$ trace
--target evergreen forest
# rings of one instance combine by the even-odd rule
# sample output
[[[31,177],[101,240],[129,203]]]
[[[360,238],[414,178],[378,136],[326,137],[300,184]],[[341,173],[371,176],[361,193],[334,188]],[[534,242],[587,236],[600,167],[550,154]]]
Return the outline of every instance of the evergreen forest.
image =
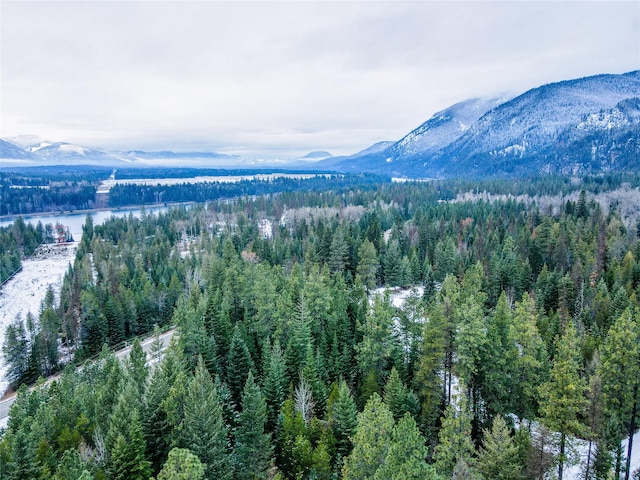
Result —
[[[17,397],[0,440],[0,479],[108,480],[231,479],[519,480],[566,479],[568,470],[578,464],[580,479],[637,479],[621,441],[637,430],[640,418],[640,231],[637,174],[576,178],[392,183],[372,177],[346,177],[311,188],[252,193],[160,212],[111,219],[98,226],[88,214],[74,263],[67,270],[60,293],[49,291],[39,311],[8,326],[2,350]],[[123,362],[111,353],[126,341],[132,348]],[[160,334],[174,331],[170,346],[163,349]],[[149,351],[142,351],[141,337],[153,339]],[[60,371],[52,383],[39,379]]]

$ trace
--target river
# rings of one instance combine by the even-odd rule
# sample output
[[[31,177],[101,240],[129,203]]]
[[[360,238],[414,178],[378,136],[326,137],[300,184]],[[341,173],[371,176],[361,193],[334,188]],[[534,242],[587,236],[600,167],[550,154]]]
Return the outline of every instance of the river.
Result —
[[[140,217],[143,208],[124,209],[104,210],[97,210],[89,212],[61,214],[39,215],[26,215],[22,217],[25,222],[35,226],[39,221],[43,225],[50,224],[54,225],[58,222],[64,226],[68,226],[75,241],[80,241],[82,234],[82,228],[86,219],[87,213],[91,214],[94,225],[99,225],[113,216],[118,217],[123,217],[131,214],[135,217]],[[162,206],[145,208],[146,213],[156,213],[162,211],[166,211],[167,207]],[[0,220],[0,227],[5,227],[13,224],[15,218]]]

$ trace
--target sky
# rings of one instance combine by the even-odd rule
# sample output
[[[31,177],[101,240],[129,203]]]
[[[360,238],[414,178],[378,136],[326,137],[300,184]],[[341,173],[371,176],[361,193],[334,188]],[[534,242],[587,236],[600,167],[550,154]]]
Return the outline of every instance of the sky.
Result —
[[[442,109],[469,98],[517,95],[542,84],[603,73],[623,73],[640,68],[640,1],[500,1],[350,1],[227,2],[217,1],[117,1],[47,2],[0,0],[0,138],[32,135],[51,141],[64,141],[114,150],[206,150],[264,158],[293,158],[318,149],[337,155],[352,154],[381,140],[397,140]]]

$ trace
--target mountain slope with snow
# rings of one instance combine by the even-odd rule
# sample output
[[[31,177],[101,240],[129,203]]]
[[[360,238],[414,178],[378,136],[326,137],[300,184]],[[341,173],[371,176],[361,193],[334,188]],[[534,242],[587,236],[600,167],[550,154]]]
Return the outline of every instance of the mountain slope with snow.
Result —
[[[539,172],[580,170],[584,159],[574,152],[575,144],[583,142],[588,137],[591,145],[597,150],[611,139],[635,130],[636,139],[638,130],[638,118],[634,111],[637,107],[634,99],[640,98],[640,70],[622,75],[601,75],[545,85],[529,91],[486,113],[464,134],[454,142],[421,165],[443,174],[484,173],[495,169],[497,173],[514,173],[523,168]],[[610,120],[617,119],[617,123]]]
[[[429,154],[437,151],[449,145],[467,131],[487,112],[503,103],[504,99],[473,99],[461,102],[435,114],[435,115],[394,144],[388,151],[392,159],[406,157],[421,154]]]
[[[528,91],[508,101],[475,99],[456,104],[438,113],[394,144],[382,150],[364,155],[358,154],[340,159],[332,159],[331,167],[344,171],[370,171],[397,176],[417,177],[484,176],[504,176],[537,173],[582,173],[631,169],[640,169],[640,70],[620,75],[601,75],[549,84]]]
[[[21,147],[7,141],[3,139],[0,139],[0,163],[3,161],[11,161],[15,160],[22,161],[30,161],[35,158],[33,154]]]
[[[64,142],[57,142],[50,144],[41,144],[32,149],[32,152],[35,156],[42,164],[71,165],[80,165],[123,166],[128,164],[115,156],[101,150]]]

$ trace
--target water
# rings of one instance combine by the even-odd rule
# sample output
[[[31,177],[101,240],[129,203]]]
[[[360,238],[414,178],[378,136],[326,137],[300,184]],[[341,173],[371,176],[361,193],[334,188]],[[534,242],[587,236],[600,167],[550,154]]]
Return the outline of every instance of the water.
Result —
[[[36,226],[39,221],[43,225],[50,224],[54,225],[57,223],[68,226],[75,241],[80,241],[82,236],[82,228],[86,219],[87,213],[83,213],[56,214],[31,216],[27,215],[23,216],[24,222]],[[136,208],[132,209],[102,210],[90,212],[95,226],[103,223],[112,216],[121,217],[127,216],[131,214],[135,217],[140,217],[142,208]],[[156,213],[162,211],[166,211],[167,207],[151,207],[145,209],[146,213]],[[15,218],[8,220],[0,220],[0,227],[5,227],[13,224]]]

